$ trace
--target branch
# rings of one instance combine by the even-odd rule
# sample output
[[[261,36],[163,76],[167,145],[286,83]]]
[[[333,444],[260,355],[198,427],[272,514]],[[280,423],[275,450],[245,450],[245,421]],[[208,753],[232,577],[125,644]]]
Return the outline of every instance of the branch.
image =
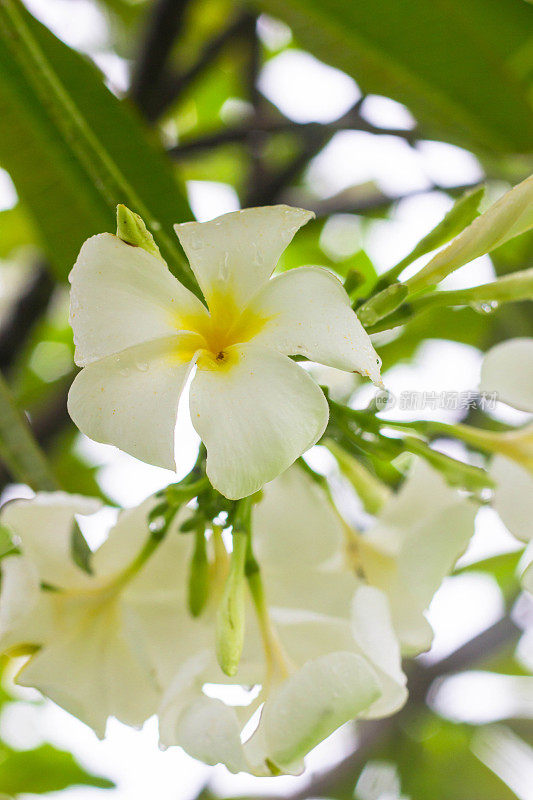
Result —
[[[395,196],[383,193],[377,189],[367,197],[361,199],[353,194],[358,191],[358,187],[354,187],[324,200],[314,202],[308,198],[300,200],[293,197],[287,198],[291,203],[304,206],[315,213],[318,218],[340,213],[348,213],[361,214],[371,211],[385,209],[397,202],[434,191],[444,192],[453,196],[457,196],[469,189],[479,186],[479,181],[451,186],[445,186],[435,183],[426,188],[418,189]]]
[[[247,13],[243,13],[232,22],[229,26],[208,42],[195,62],[189,69],[180,74],[164,75],[158,88],[150,99],[150,107],[145,112],[149,121],[154,121],[158,118],[173,104],[181,98],[186,91],[211,63],[215,61],[224,48],[235,38],[247,32],[250,25],[251,16]]]
[[[183,26],[188,0],[157,0],[151,12],[144,40],[142,44],[131,83],[129,95],[141,112],[148,118],[152,118],[152,109],[157,100],[157,88],[162,78],[169,55],[175,40]]]
[[[352,110],[335,122],[325,124],[313,122],[307,123],[299,123],[286,119],[263,119],[257,115],[243,124],[232,127],[225,128],[217,132],[181,143],[169,149],[168,154],[175,159],[179,159],[203,150],[229,143],[246,143],[249,137],[258,134],[270,134],[285,133],[314,138],[321,132],[327,133],[331,136],[338,131],[347,130],[356,130],[379,135],[395,136],[414,143],[420,138],[420,131],[416,128],[410,130],[378,127],[367,121],[353,108]]]

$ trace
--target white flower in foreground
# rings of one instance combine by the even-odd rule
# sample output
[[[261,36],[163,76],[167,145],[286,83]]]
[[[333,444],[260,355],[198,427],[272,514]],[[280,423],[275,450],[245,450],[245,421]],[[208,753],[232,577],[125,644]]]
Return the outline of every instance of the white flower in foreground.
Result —
[[[495,482],[493,505],[510,532],[523,541],[530,541],[533,536],[533,423],[522,428],[503,433],[481,432],[480,444],[496,453],[491,463],[490,474]],[[492,348],[485,356],[482,367],[480,389],[485,392],[496,392],[499,400],[522,411],[533,413],[533,338],[519,338],[505,341]]]
[[[341,725],[354,718],[375,718],[395,713],[406,701],[405,677],[401,670],[399,645],[393,631],[386,596],[377,589],[362,584],[347,568],[343,558],[344,531],[324,494],[298,467],[294,467],[265,487],[263,499],[254,507],[252,537],[264,584],[269,622],[260,630],[251,602],[247,610],[245,644],[236,677],[229,679],[220,672],[211,648],[184,663],[167,693],[159,713],[161,741],[166,745],[179,744],[191,755],[209,764],[221,762],[234,772],[243,770],[260,775],[275,772],[298,773],[303,769],[303,756]],[[262,685],[260,695],[249,705],[231,706],[223,686],[237,683],[244,687]],[[243,744],[243,730],[262,703],[261,715],[254,734]],[[209,613],[203,621],[209,625]]]
[[[185,608],[186,567],[191,544],[190,539],[171,531],[146,564],[128,576],[126,572],[140,552],[149,535],[147,519],[153,499],[134,509],[123,512],[108,538],[92,557],[92,575],[78,567],[71,556],[71,534],[76,514],[87,515],[99,509],[98,501],[60,493],[39,494],[32,500],[13,501],[5,506],[1,519],[19,538],[22,554],[2,559],[2,586],[0,600],[0,649],[2,653],[31,655],[15,679],[20,685],[34,687],[92,727],[100,737],[104,735],[107,717],[113,716],[128,724],[138,726],[157,711],[163,686],[176,669],[176,651],[185,659],[189,648],[197,647],[200,633]]]
[[[314,610],[340,616],[349,614],[351,597],[355,586],[365,582],[381,590],[388,599],[392,622],[405,655],[415,655],[430,648],[433,633],[424,613],[438,588],[466,547],[474,531],[476,506],[447,484],[441,475],[421,459],[415,461],[401,489],[386,502],[373,525],[363,533],[355,532],[341,519],[321,488],[296,466],[264,488],[264,500],[257,506],[256,519],[260,529],[271,530],[256,547],[258,558],[262,564],[267,553],[270,563],[279,565],[268,573],[275,597],[289,605],[299,593],[299,602]]]
[[[78,428],[97,441],[113,444],[146,462],[174,470],[174,431],[180,394],[194,365],[197,369],[190,390],[191,421],[208,449],[207,472],[212,484],[231,500],[247,496],[282,472],[321,437],[327,423],[328,407],[322,392],[306,371],[287,356],[296,355],[347,371],[358,371],[380,384],[379,360],[340,283],[329,271],[316,267],[296,268],[269,280],[277,261],[297,230],[313,216],[310,212],[282,205],[234,212],[207,223],[188,222],[175,227],[210,310],[172,276],[163,262],[139,247],[130,246],[111,234],[101,234],[86,241],[71,274],[71,323],[74,333],[76,363],[83,368],[69,391],[69,411]]]

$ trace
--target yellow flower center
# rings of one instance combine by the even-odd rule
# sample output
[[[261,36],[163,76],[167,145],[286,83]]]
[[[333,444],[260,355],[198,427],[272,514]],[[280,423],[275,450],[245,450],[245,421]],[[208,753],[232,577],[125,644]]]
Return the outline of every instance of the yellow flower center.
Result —
[[[262,316],[248,307],[242,309],[237,306],[231,295],[219,293],[210,297],[209,314],[193,314],[179,317],[176,322],[180,330],[190,331],[193,336],[186,343],[187,353],[201,351],[197,364],[201,369],[228,369],[240,360],[234,346],[250,342],[263,328],[270,318]]]

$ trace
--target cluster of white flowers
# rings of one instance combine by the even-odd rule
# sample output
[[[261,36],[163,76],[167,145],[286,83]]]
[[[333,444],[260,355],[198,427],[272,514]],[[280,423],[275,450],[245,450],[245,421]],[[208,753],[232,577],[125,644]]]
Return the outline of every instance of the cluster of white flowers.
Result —
[[[159,496],[121,513],[103,545],[93,553],[77,553],[75,543],[83,542],[76,517],[95,513],[99,501],[58,492],[6,504],[0,521],[11,530],[19,551],[3,558],[0,609],[0,652],[27,656],[16,682],[38,689],[103,735],[109,716],[135,726],[157,713],[163,745],[179,745],[197,759],[260,775],[301,772],[305,754],[347,720],[391,715],[405,703],[407,689],[400,658],[428,649],[433,634],[424,614],[435,592],[466,547],[473,530],[477,505],[424,461],[415,458],[401,488],[377,503],[374,523],[364,533],[353,529],[340,515],[323,484],[297,459],[322,437],[328,421],[328,403],[321,389],[291,355],[368,376],[380,386],[379,359],[340,282],[329,271],[309,266],[270,277],[282,252],[311,213],[283,206],[231,213],[211,222],[175,226],[208,307],[178,282],[157,254],[106,233],[87,240],[71,274],[71,320],[80,372],[71,389],[68,408],[79,429],[97,441],[110,443],[151,464],[174,469],[174,434],[179,398],[194,367],[190,396],[191,419],[207,450],[206,472],[211,499],[219,496],[228,521],[206,513],[199,528],[200,495],[190,494],[166,519],[163,531],[152,521],[167,511]],[[496,505],[509,528],[525,539],[531,513],[532,457],[530,432],[503,440],[493,466]],[[513,363],[533,362],[531,340],[494,349],[485,362],[482,388],[533,412],[533,373],[526,382],[513,373]],[[246,624],[235,662],[228,669],[214,642],[230,630],[221,625],[221,607]],[[249,504],[248,531],[233,529],[233,551],[224,529],[236,521],[231,511],[259,489]],[[191,610],[190,590],[195,578],[202,583],[202,601]],[[243,687],[241,705],[230,703],[227,685]],[[244,550],[236,537],[247,535]]]

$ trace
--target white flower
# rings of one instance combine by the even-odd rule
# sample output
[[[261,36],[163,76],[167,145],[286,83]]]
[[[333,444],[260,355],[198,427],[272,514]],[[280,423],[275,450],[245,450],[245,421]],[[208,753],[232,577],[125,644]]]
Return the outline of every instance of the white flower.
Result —
[[[42,494],[31,500],[14,501],[5,505],[1,521],[11,528],[20,541],[22,553],[2,559],[2,586],[0,600],[0,652],[31,655],[16,678],[19,684],[36,688],[92,727],[99,736],[104,736],[107,717],[113,716],[126,723],[137,726],[157,711],[163,688],[175,671],[178,651],[182,659],[197,645],[201,634],[186,611],[184,586],[191,541],[171,530],[144,567],[127,579],[125,572],[138,555],[149,536],[147,517],[154,501],[150,500],[135,509],[123,512],[108,538],[92,557],[92,575],[79,568],[71,556],[71,534],[76,514],[92,514],[100,506],[97,501],[61,493]]]
[[[264,500],[257,506],[256,521],[265,534],[256,546],[258,559],[266,564],[267,578],[271,583],[273,596],[283,604],[304,603],[310,609],[337,616],[350,614],[350,599],[356,586],[363,581],[381,590],[388,599],[393,625],[405,655],[414,655],[430,648],[433,633],[424,613],[437,589],[466,547],[474,529],[476,506],[447,484],[441,475],[421,459],[417,459],[399,492],[390,498],[371,527],[362,534],[352,530],[340,517],[321,489],[296,466],[264,488]],[[268,564],[277,565],[268,572]]]
[[[378,358],[339,281],[330,272],[314,266],[295,269],[268,280],[280,256],[300,226],[312,217],[311,212],[280,205],[227,214],[211,222],[177,224],[176,230],[210,310],[174,278],[161,260],[106,233],[87,240],[71,273],[71,320],[76,348],[76,363],[83,368],[69,391],[69,412],[79,428],[93,439],[115,445],[146,462],[174,469],[174,431],[180,394],[195,363],[197,370],[189,392],[192,423],[208,448],[207,472],[213,485],[231,500],[251,494],[284,470],[320,438],[328,421],[328,406],[322,392],[306,371],[287,356],[296,355],[348,371],[359,371],[380,384]]]
[[[218,669],[212,649],[200,652],[183,665],[165,697],[159,713],[161,738],[164,745],[179,744],[191,755],[211,765],[222,761],[231,771],[248,771],[258,775],[274,772],[297,773],[303,769],[302,759],[311,749],[341,725],[354,718],[375,718],[395,713],[406,701],[405,677],[401,670],[399,645],[392,628],[387,599],[377,588],[363,585],[347,568],[343,559],[344,533],[326,496],[296,465],[264,488],[264,496],[253,510],[252,537],[265,588],[269,619],[266,632],[260,629],[251,602],[247,610],[245,643],[237,675],[230,680]],[[261,685],[262,691],[252,704],[232,707],[224,698],[224,686],[236,682],[244,687]],[[243,730],[262,702],[261,716],[254,734],[243,744]],[[203,621],[209,625],[209,614]]]
[[[496,483],[493,500],[493,505],[510,532],[523,541],[530,541],[533,537],[533,423],[522,428],[503,433],[477,432],[483,436],[482,445],[496,454],[491,463],[490,474]],[[483,362],[481,376],[481,390],[489,393],[496,392],[499,400],[523,411],[533,413],[533,338],[518,338],[505,341],[497,345],[486,354]]]
[[[400,491],[385,504],[375,524],[357,539],[361,567],[369,583],[380,588],[388,597],[395,629],[405,655],[415,655],[430,648],[434,633],[424,614],[445,576],[451,572],[457,560],[465,550],[473,533],[477,506],[448,485],[441,474],[420,459],[415,461]]]

